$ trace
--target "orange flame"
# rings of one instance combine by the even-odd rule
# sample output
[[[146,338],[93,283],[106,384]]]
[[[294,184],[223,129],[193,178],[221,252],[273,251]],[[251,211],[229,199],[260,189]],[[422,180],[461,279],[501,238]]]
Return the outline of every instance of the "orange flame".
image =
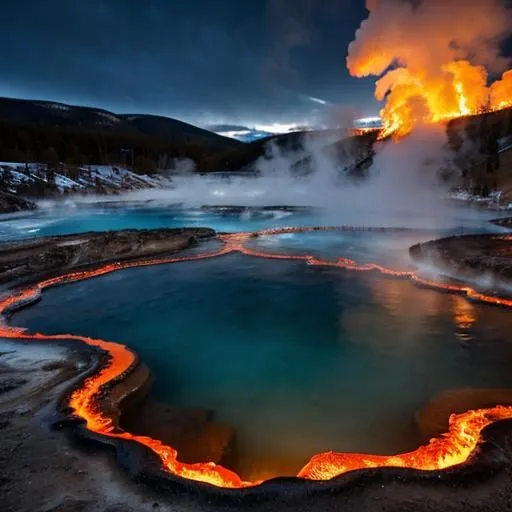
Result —
[[[372,75],[382,77],[376,82],[375,96],[378,101],[387,100],[380,114],[383,124],[382,138],[394,133],[399,136],[407,134],[418,124],[442,122],[454,118],[503,109],[512,105],[512,70],[506,71],[501,79],[488,88],[488,70],[504,69],[506,60],[499,56],[499,43],[510,31],[510,13],[500,0],[469,2],[465,0],[424,0],[418,3],[395,0],[367,0],[368,18],[362,22],[348,51],[347,66],[352,76],[363,77]]]
[[[211,462],[189,464],[178,461],[178,455],[175,449],[149,437],[136,435],[121,430],[115,419],[102,410],[99,398],[103,387],[131,369],[136,360],[134,355],[125,345],[82,336],[30,334],[23,329],[0,324],[0,336],[13,339],[52,340],[72,340],[88,344],[108,352],[110,358],[106,366],[80,384],[71,395],[69,403],[76,416],[84,419],[88,430],[112,438],[131,440],[142,444],[159,456],[163,469],[179,477],[228,488],[242,488],[256,485],[260,483],[243,481],[236,473]],[[315,455],[299,473],[298,477],[315,480],[327,480],[349,471],[367,468],[386,467],[401,467],[428,470],[442,469],[467,461],[476,448],[483,428],[498,420],[512,418],[512,407],[498,406],[492,408],[471,411],[450,417],[448,433],[409,453],[389,456],[328,452]],[[395,271],[376,264],[359,265],[350,259],[342,258],[335,262],[320,259],[313,256],[304,256],[268,253],[249,249],[245,245],[253,233],[239,233],[217,237],[224,243],[224,247],[215,252],[186,257],[150,259],[132,262],[110,264],[96,269],[69,273],[47,280],[0,300],[0,314],[5,314],[17,307],[35,301],[44,289],[95,277],[119,270],[143,266],[176,263],[214,257],[237,251],[250,256],[276,259],[301,260],[310,265],[335,267],[352,271],[373,271],[400,278],[407,278],[420,284],[444,291],[461,294],[469,298],[490,304],[512,307],[512,300],[482,294],[468,287],[425,280],[412,271]],[[286,228],[266,230],[256,234],[271,235],[285,233],[323,230],[366,231],[389,231],[385,228],[317,227],[313,228]]]
[[[352,128],[350,131],[350,135],[353,136],[362,136],[371,133],[381,132],[381,128],[377,127],[359,127],[357,128]]]
[[[491,87],[487,87],[487,71],[481,66],[473,66],[466,60],[452,62],[443,66],[441,78],[429,77],[420,72],[414,74],[405,68],[399,68],[389,72],[378,81],[376,87],[376,98],[382,101],[387,94],[386,104],[380,113],[383,124],[382,138],[394,133],[398,136],[406,135],[418,124],[438,123],[459,117],[473,115],[486,111],[497,111],[512,106],[512,70],[506,72],[501,80],[494,83]]]
[[[502,109],[512,107],[512,70],[508,70],[503,74],[502,79],[497,81],[492,84],[490,93],[491,95],[491,104],[497,109]]]

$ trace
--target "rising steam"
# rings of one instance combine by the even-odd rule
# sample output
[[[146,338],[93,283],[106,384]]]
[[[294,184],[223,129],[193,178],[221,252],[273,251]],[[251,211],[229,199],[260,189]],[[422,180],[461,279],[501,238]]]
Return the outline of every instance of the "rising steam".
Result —
[[[381,113],[386,132],[412,133],[398,143],[382,142],[378,144],[366,179],[358,182],[344,178],[346,171],[365,158],[359,147],[346,139],[341,157],[339,151],[330,151],[342,134],[335,131],[305,135],[301,149],[287,150],[269,143],[266,156],[261,158],[252,166],[260,173],[258,178],[242,175],[225,179],[199,177],[194,171],[191,161],[174,161],[172,188],[155,191],[142,191],[125,195],[125,199],[149,199],[166,204],[180,204],[190,209],[206,205],[233,205],[253,206],[286,205],[321,207],[325,213],[323,224],[411,225],[415,226],[448,225],[460,221],[460,212],[446,206],[438,179],[440,170],[454,168],[455,155],[447,144],[445,128],[432,122],[477,112],[485,108],[500,109],[512,104],[512,70],[505,71],[500,80],[488,87],[488,73],[502,72],[509,63],[499,54],[500,43],[510,31],[512,20],[511,12],[498,0],[367,0],[368,18],[363,21],[348,52],[347,63],[350,73],[357,77],[372,75],[379,76],[375,93],[378,100],[387,100]],[[284,49],[304,43],[307,39],[302,21],[315,8],[313,0],[301,0],[293,11],[287,0],[270,1],[273,17],[279,20],[286,16]],[[331,106],[324,121],[327,127],[350,128],[356,115],[351,109]],[[297,165],[305,161],[312,172],[297,177]],[[279,54],[279,64],[285,67]]]

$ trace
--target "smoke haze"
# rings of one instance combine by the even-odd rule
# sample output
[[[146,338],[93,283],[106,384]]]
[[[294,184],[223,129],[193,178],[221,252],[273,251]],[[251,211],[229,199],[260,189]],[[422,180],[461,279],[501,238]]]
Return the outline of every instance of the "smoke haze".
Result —
[[[367,0],[368,18],[363,21],[348,49],[347,66],[351,75],[357,77],[375,76],[382,77],[376,82],[375,96],[378,101],[387,100],[381,114],[387,132],[399,131],[403,134],[409,132],[419,122],[436,122],[450,118],[478,113],[483,109],[500,109],[512,104],[512,99],[507,93],[512,86],[512,76],[507,72],[492,86],[488,88],[488,72],[503,72],[511,63],[500,54],[501,43],[512,32],[512,14],[502,0],[482,0],[471,2],[463,0],[425,0],[419,1],[395,0]]]

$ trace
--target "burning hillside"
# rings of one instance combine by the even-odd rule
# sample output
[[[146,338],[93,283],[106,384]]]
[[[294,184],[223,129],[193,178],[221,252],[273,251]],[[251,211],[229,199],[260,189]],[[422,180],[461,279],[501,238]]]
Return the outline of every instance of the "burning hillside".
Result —
[[[500,45],[511,30],[512,16],[502,0],[480,0],[476,3],[460,0],[366,0],[369,17],[362,22],[348,51],[347,66],[351,74],[356,77],[375,76],[380,77],[376,83],[375,96],[378,101],[387,100],[381,112],[384,127],[382,137],[394,133],[403,135],[411,131],[417,124],[438,122],[487,111],[493,111],[512,106],[512,69],[502,72],[511,64],[500,55]],[[492,76],[502,77],[489,85]]]

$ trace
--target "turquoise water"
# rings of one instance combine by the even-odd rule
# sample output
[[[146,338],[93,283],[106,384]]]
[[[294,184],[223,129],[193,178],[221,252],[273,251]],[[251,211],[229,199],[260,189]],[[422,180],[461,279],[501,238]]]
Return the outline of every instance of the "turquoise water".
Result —
[[[247,479],[294,473],[316,452],[330,450],[392,453],[414,448],[418,443],[413,424],[413,414],[440,390],[464,387],[512,387],[512,349],[510,312],[471,303],[459,297],[418,288],[408,282],[370,275],[309,267],[301,262],[273,261],[233,254],[217,259],[130,270],[46,291],[41,302],[15,315],[14,323],[47,333],[76,333],[122,342],[136,350],[155,374],[154,394],[158,398],[179,406],[214,409],[218,419],[235,427],[238,436],[238,469]],[[311,245],[319,253],[341,256],[365,255],[374,261],[389,256],[382,246],[401,254],[402,236],[365,234],[340,236],[297,235],[279,240],[265,240],[257,242],[299,250]]]
[[[412,267],[408,251],[412,245],[455,233],[464,232],[463,228],[458,229],[432,229],[409,232],[341,232],[310,232],[260,236],[249,241],[247,245],[251,248],[260,251],[271,253],[288,252],[301,255],[312,255],[336,261],[340,256],[351,259],[359,263],[377,263],[402,270]]]
[[[37,332],[82,334],[122,342],[136,350],[155,375],[154,397],[179,406],[214,409],[218,419],[235,427],[238,436],[238,469],[245,478],[261,478],[282,474],[294,474],[316,452],[327,450],[391,453],[412,449],[419,443],[413,424],[413,414],[439,391],[462,387],[512,387],[512,341],[504,333],[510,332],[511,320],[507,311],[469,303],[463,298],[417,288],[412,283],[371,275],[308,267],[303,262],[274,261],[233,254],[214,260],[129,270],[45,292],[42,302],[15,315],[15,322]],[[384,264],[393,268],[409,268],[408,247],[414,243],[453,233],[497,230],[486,222],[494,213],[456,209],[449,219],[422,219],[413,215],[382,218],[374,214],[354,217],[346,212],[284,213],[280,211],[228,214],[206,212],[202,210],[134,204],[65,206],[0,218],[0,240],[110,229],[207,226],[223,232],[248,231],[287,225],[355,225],[428,227],[427,231],[411,233],[308,233],[261,237],[250,243],[266,252],[285,251]]]
[[[425,227],[440,233],[459,231],[486,231],[494,229],[486,220],[497,216],[496,212],[454,209],[438,218],[427,218],[415,215],[389,215],[385,217],[375,212],[363,212],[356,214],[351,211],[318,211],[313,214],[284,212],[279,210],[230,214],[211,213],[200,209],[186,209],[178,207],[160,207],[135,203],[131,204],[120,203],[118,204],[94,204],[62,205],[26,213],[0,216],[0,241],[37,236],[55,235],[91,231],[193,226],[206,226],[224,232],[252,231],[281,226],[345,225]]]
[[[144,229],[204,226],[211,227],[218,231],[233,232],[244,230],[254,231],[270,227],[293,225],[314,225],[320,222],[317,216],[298,213],[290,213],[278,211],[264,212],[257,214],[214,214],[197,209],[146,207],[138,205],[103,206],[97,205],[71,208],[64,207],[8,216],[0,216],[0,241],[26,237],[68,234],[80,232],[129,229]]]

